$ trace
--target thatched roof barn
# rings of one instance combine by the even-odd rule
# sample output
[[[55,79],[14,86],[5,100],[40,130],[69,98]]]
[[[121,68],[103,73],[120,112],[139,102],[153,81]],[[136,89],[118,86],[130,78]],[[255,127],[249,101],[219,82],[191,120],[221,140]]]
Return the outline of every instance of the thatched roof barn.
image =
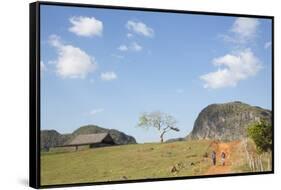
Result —
[[[63,146],[69,147],[74,146],[75,146],[77,151],[78,147],[79,146],[83,146],[87,145],[91,148],[97,147],[101,147],[108,146],[116,144],[115,143],[111,136],[107,133],[99,133],[95,134],[85,134],[76,136],[73,140]]]

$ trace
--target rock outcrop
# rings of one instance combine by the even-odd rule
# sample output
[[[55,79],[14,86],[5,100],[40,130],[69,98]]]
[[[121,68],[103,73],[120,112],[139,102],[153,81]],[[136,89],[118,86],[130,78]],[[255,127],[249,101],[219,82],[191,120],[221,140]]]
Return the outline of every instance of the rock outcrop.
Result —
[[[237,140],[246,137],[246,130],[249,125],[255,122],[258,122],[262,120],[270,124],[272,123],[272,114],[270,110],[264,109],[259,107],[253,106],[237,101],[233,102],[221,104],[212,104],[203,109],[199,114],[194,124],[193,130],[187,137],[187,139],[206,139],[229,140]]]

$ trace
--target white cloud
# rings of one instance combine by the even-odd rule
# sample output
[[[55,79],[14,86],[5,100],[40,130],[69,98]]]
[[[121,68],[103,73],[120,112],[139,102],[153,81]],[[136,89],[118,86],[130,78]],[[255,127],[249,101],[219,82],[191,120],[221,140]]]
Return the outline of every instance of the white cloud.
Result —
[[[102,72],[100,78],[101,76],[101,80],[108,81],[114,80],[118,78],[117,77],[116,73],[112,72],[104,72],[103,74]]]
[[[241,18],[237,18],[234,23],[231,30],[233,32],[240,35],[241,37],[246,38],[250,38],[256,35],[256,32],[259,25],[259,21],[257,19],[251,18],[239,17]]]
[[[102,108],[98,108],[100,109],[94,109],[90,111],[90,115],[95,115],[104,111],[104,109]]]
[[[40,61],[40,71],[43,72],[47,70],[46,66],[43,61]]]
[[[153,37],[154,35],[154,31],[153,29],[149,27],[145,24],[141,22],[137,22],[129,20],[126,25],[126,26],[128,30],[137,34],[142,35],[148,37]]]
[[[46,63],[50,65],[55,65],[56,63],[56,61],[54,60],[50,60]]]
[[[58,35],[52,34],[54,35],[49,36],[49,43],[53,46],[58,48],[62,46],[63,46],[60,38]]]
[[[127,38],[132,38],[133,36],[133,34],[131,33],[127,33]]]
[[[265,43],[264,48],[267,49],[270,47],[271,47],[272,43],[273,42],[269,41]]]
[[[119,46],[118,49],[118,50],[126,52],[124,51],[131,51],[138,52],[143,50],[141,49],[143,49],[141,45],[140,46],[137,42],[133,42],[129,45],[124,45],[124,44]]]
[[[233,34],[229,35],[220,35],[225,41],[234,43],[239,44],[243,44],[248,42],[256,37],[258,29],[259,23],[258,19],[252,18],[238,17],[234,22],[230,30],[230,32]]]
[[[91,17],[86,17],[81,16],[77,17],[71,17],[69,20],[72,25],[69,29],[69,31],[74,33],[79,36],[84,36],[88,37],[93,36],[101,36],[102,34],[103,29],[103,25],[102,21],[95,19],[97,18]]]
[[[79,48],[71,45],[66,45],[62,43],[59,36],[55,35],[51,35],[49,39],[50,44],[57,49],[58,57],[56,61],[55,60],[56,66],[56,71],[58,75],[64,78],[84,78],[88,75],[87,74],[95,70],[97,66],[97,65],[93,57],[91,57],[85,52]]]
[[[130,47],[131,50],[136,51],[141,51],[142,49],[142,45],[141,47],[138,43],[134,42],[133,42]]]
[[[248,77],[255,76],[262,67],[261,64],[260,60],[255,56],[251,50],[252,49],[245,49],[245,50],[237,52],[232,54],[228,54],[218,58],[215,58],[213,61],[214,66],[220,67],[217,71],[213,72],[200,76],[200,80],[201,79],[205,82],[204,87],[205,88],[210,88],[215,89],[227,87],[232,87],[236,86],[239,81],[247,79]]]
[[[118,50],[123,51],[128,51],[129,48],[125,45],[120,45],[118,48]]]

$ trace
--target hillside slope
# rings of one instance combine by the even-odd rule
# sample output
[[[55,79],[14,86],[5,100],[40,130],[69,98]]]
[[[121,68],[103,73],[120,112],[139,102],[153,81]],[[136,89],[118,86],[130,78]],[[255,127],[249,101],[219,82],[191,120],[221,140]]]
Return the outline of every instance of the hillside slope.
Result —
[[[41,154],[41,177],[43,185],[73,183],[80,183],[106,181],[142,179],[168,177],[187,176],[200,175],[205,173],[210,166],[210,161],[203,157],[204,153],[210,151],[209,147],[210,141],[201,140],[203,141],[186,141],[170,143],[133,144],[129,145],[107,147],[70,152],[49,152]]]
[[[134,144],[128,145],[107,147],[68,152],[46,152],[41,154],[41,177],[43,185],[96,182],[144,179],[163,178],[186,176],[211,175],[218,174],[252,172],[248,166],[247,155],[241,141],[224,142],[220,141],[202,140],[191,140],[187,141],[164,143]],[[213,149],[217,154],[217,165],[212,167],[210,156]],[[226,154],[226,165],[222,166],[220,160],[220,155],[223,150]]]

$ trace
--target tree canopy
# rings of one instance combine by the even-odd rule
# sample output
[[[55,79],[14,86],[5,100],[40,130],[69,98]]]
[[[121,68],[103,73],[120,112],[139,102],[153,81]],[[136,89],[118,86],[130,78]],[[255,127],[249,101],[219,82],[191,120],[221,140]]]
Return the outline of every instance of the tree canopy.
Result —
[[[174,117],[166,113],[160,112],[153,112],[149,113],[144,113],[140,116],[138,126],[141,127],[151,127],[155,128],[159,131],[160,135],[160,141],[163,142],[164,140],[164,136],[167,132],[172,131],[177,131],[178,133],[179,129],[176,126],[177,121],[176,120]]]
[[[265,123],[267,122],[261,121],[263,122],[256,123],[251,125],[247,130],[248,137],[250,137],[255,143],[259,152],[267,152],[272,150],[272,125]]]

